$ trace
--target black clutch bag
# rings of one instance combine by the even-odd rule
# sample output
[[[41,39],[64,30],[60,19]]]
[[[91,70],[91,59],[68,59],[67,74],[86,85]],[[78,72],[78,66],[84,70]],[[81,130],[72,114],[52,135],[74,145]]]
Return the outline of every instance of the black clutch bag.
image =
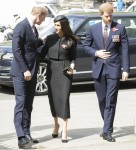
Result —
[[[68,74],[67,71],[71,71],[73,70],[69,67],[66,67],[63,71],[63,72],[65,75],[70,77],[71,75],[72,74]]]

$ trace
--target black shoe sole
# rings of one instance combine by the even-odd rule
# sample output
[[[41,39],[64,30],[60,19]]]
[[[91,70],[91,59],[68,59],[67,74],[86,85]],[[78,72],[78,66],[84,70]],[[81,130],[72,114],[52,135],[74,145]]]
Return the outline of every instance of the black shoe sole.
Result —
[[[103,137],[103,139],[108,141],[109,142],[116,142],[116,140],[114,139],[110,140],[106,138]]]
[[[30,142],[24,145],[18,145],[19,149],[30,149],[32,146],[32,142]]]

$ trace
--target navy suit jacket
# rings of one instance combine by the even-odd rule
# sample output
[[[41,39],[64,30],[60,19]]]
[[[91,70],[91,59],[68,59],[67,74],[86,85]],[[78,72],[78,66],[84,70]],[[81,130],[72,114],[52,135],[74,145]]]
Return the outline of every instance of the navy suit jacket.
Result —
[[[91,28],[87,31],[86,38],[84,44],[83,43],[85,53],[89,54],[88,55],[93,57],[92,65],[92,69],[93,73],[92,74],[93,78],[97,79],[99,77],[103,64],[104,63],[111,78],[120,78],[121,76],[121,66],[123,69],[123,71],[128,72],[129,72],[129,59],[128,44],[128,40],[125,28],[122,24],[117,24],[119,23],[113,22],[111,23],[111,27],[110,31],[106,45],[106,50],[110,52],[111,56],[107,59],[105,60],[95,56],[96,51],[98,50],[105,49],[104,44],[102,28],[102,22],[100,22],[96,24],[90,27]],[[119,38],[119,40],[118,42],[114,42],[113,39],[113,35],[115,38],[116,34]]]
[[[31,27],[29,22],[27,18],[25,18],[25,19],[18,23],[15,28],[13,34],[12,45],[12,49],[14,57],[12,63],[10,73],[13,76],[19,76],[19,77],[23,76],[23,73],[28,70],[31,71],[31,72],[33,76],[35,72],[36,74],[38,70],[38,63],[36,47],[36,41],[37,41]]]

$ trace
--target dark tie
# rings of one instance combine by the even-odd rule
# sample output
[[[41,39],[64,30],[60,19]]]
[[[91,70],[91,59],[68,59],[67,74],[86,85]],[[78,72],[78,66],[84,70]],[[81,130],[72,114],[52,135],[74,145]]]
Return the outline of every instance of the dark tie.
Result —
[[[36,39],[38,39],[38,32],[35,26],[33,24],[32,28]]]
[[[106,25],[105,24],[103,36],[104,38],[104,45],[106,48],[106,44],[108,37],[108,26]]]

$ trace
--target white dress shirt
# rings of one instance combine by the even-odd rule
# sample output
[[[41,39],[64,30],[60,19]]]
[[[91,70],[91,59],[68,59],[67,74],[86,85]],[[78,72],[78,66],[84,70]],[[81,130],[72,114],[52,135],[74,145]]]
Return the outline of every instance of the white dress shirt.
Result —
[[[112,24],[107,24],[107,30],[109,36],[111,25]],[[104,30],[106,25],[103,21],[102,24],[102,30],[104,36]]]

